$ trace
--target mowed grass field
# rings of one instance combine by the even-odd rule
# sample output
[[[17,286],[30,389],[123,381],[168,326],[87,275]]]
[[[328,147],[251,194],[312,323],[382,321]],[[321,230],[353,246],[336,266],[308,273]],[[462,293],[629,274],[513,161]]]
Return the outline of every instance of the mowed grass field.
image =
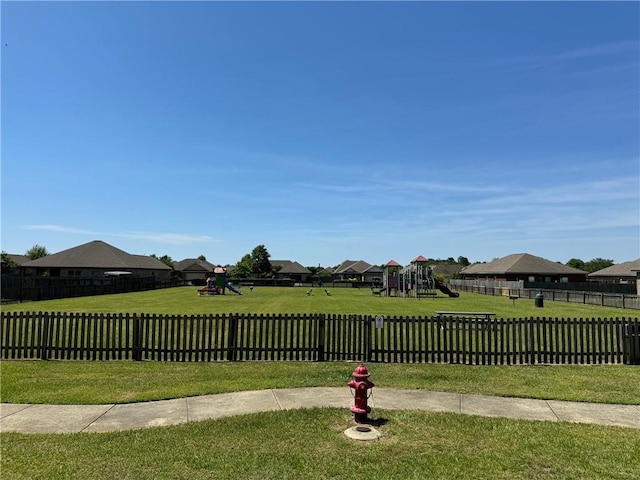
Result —
[[[374,410],[373,418],[384,418],[381,441],[360,443],[347,439],[342,432],[354,423],[349,410],[324,408],[259,414],[143,430],[95,434],[33,435],[2,433],[0,466],[2,479],[426,479],[640,479],[640,430],[581,424],[539,422],[427,412]],[[170,398],[229,391],[324,385],[345,386],[355,365],[348,363],[243,362],[237,363],[93,362],[4,361],[0,365],[2,402],[28,403],[114,403]],[[5,305],[3,311],[61,311],[111,313],[203,314],[212,313],[314,313],[401,316],[430,316],[436,311],[494,311],[499,318],[539,316],[573,318],[638,317],[637,311],[545,301],[544,308],[536,308],[533,300],[517,299],[515,308],[509,298],[462,293],[460,298],[413,299],[373,297],[368,289],[329,289],[331,296],[316,288],[310,297],[304,288],[257,288],[240,296],[197,297],[194,286],[156,291]],[[494,366],[367,364],[378,387],[417,388],[444,391],[640,405],[640,368],[633,366]]]
[[[330,296],[326,295],[323,288],[313,288],[311,296],[306,294],[310,289],[302,287],[257,287],[251,292],[248,287],[241,288],[244,294],[240,296],[228,291],[226,295],[208,296],[197,296],[196,287],[182,287],[124,294],[84,297],[4,305],[3,311],[93,312],[98,313],[146,313],[188,315],[215,313],[283,313],[292,314],[309,313],[408,316],[432,316],[437,311],[460,311],[493,312],[500,318],[549,317],[566,318],[591,318],[640,317],[640,311],[545,300],[543,309],[535,307],[534,300],[522,298],[513,303],[508,297],[492,296],[462,292],[458,298],[451,298],[439,292],[437,298],[425,298],[381,297],[373,296],[369,289],[329,288]]]

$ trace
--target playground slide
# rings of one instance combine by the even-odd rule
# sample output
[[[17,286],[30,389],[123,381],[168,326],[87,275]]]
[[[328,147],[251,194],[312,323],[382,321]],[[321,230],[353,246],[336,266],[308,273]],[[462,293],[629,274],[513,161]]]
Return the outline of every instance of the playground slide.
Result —
[[[436,287],[442,292],[446,294],[450,297],[455,298],[459,297],[459,292],[451,290],[445,285],[438,282],[437,281],[436,286]]]

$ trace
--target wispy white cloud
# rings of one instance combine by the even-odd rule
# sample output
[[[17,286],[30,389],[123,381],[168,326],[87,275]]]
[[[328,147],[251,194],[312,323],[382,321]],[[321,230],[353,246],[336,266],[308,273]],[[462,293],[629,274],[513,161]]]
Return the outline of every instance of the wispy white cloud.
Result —
[[[151,241],[157,243],[175,245],[186,245],[213,241],[212,237],[204,235],[187,234],[177,233],[153,232],[101,232],[60,225],[45,224],[39,225],[28,225],[24,226],[25,229],[32,230],[48,231],[48,232],[86,236],[90,236],[98,238],[107,237],[116,237]]]
[[[508,58],[496,61],[496,66],[510,66],[525,69],[537,69],[566,62],[596,57],[609,56],[632,53],[640,51],[640,43],[636,40],[608,43],[554,53],[543,55],[526,55]]]
[[[22,228],[29,230],[37,230],[53,232],[74,234],[81,235],[100,235],[100,233],[94,231],[72,227],[68,227],[60,225],[46,224],[42,224],[40,225],[27,225]]]

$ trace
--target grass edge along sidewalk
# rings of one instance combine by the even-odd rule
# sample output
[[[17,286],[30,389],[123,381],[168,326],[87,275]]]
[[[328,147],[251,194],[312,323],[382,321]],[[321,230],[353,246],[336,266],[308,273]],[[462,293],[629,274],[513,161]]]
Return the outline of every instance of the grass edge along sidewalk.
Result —
[[[246,362],[226,363],[146,362],[114,361],[110,362],[76,361],[3,361],[0,370],[2,383],[1,400],[5,403],[66,404],[105,404],[139,402],[250,390],[260,390],[281,388],[326,387],[346,386],[357,364],[352,362]],[[640,369],[636,366],[610,365],[594,366],[480,366],[433,364],[388,364],[368,363],[372,381],[379,387],[410,389],[424,389],[433,391],[586,402],[640,405]]]

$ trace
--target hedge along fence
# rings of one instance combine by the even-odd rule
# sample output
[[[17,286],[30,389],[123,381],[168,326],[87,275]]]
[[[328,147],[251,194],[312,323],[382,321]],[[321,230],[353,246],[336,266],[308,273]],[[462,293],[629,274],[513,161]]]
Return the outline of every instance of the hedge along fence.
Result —
[[[533,364],[640,364],[640,323],[638,319],[612,318],[583,319],[527,318],[482,320],[460,317],[377,317],[357,315],[331,315],[319,314],[299,315],[227,314],[182,316],[178,315],[57,313],[39,312],[3,312],[0,316],[1,359],[115,360],[202,362],[233,361],[358,361],[396,363],[444,363],[490,365]]]

